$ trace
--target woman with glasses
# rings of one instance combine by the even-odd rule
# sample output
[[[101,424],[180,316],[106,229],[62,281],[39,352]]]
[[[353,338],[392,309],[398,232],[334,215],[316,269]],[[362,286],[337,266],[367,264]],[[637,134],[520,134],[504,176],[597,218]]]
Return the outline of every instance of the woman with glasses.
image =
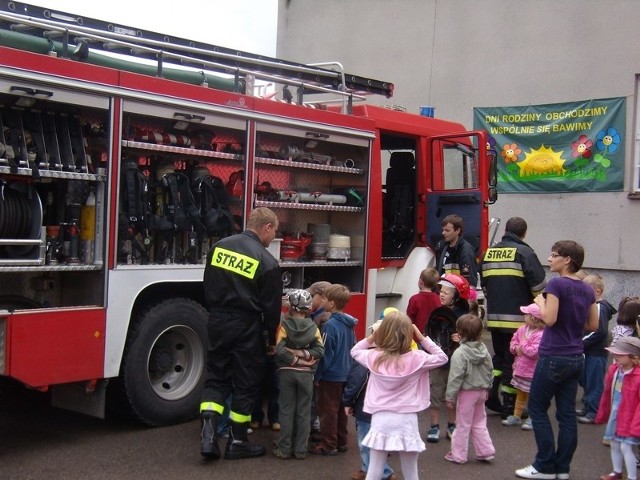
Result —
[[[549,271],[560,275],[550,279],[543,293],[533,300],[540,308],[545,326],[539,348],[539,358],[532,381],[529,402],[529,413],[538,450],[533,463],[515,472],[518,477],[530,479],[565,480],[569,479],[570,464],[577,445],[576,395],[584,364],[583,344],[582,339],[584,330],[595,331],[599,325],[598,312],[593,289],[575,274],[582,268],[584,257],[584,248],[573,240],[556,241],[548,258]],[[559,426],[557,447],[548,413],[551,402],[555,397],[556,415]]]

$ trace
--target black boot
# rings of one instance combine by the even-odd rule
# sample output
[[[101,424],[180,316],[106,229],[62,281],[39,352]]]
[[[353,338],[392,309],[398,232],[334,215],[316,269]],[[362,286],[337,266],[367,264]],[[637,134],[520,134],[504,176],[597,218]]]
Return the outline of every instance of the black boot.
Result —
[[[501,414],[501,419],[505,419],[509,416],[514,414],[514,410],[516,398],[516,394],[508,393],[502,392],[503,403],[502,401],[503,406]]]
[[[232,422],[231,427],[230,434],[226,448],[225,455],[225,459],[231,459],[252,458],[265,455],[266,451],[265,447],[261,445],[250,443],[248,440],[248,423],[240,423]]]
[[[203,411],[201,414],[201,455],[207,458],[214,459],[220,459],[220,450],[218,444],[218,440],[216,436],[216,429],[219,416],[216,412],[210,411]]]
[[[499,392],[501,381],[501,376],[494,376],[492,385],[490,390],[488,398],[485,403],[485,405],[488,409],[493,411],[497,413],[502,413],[503,407],[500,401],[499,396]]]

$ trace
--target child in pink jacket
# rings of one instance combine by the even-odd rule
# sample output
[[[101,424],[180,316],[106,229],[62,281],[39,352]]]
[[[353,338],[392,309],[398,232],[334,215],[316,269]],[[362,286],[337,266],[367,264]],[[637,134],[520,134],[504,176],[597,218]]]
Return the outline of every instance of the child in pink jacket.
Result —
[[[634,446],[640,445],[640,339],[629,336],[619,338],[614,346],[606,348],[614,357],[614,363],[610,366],[605,379],[604,390],[595,419],[595,423],[607,423],[604,439],[609,440],[613,470],[609,473],[601,475],[600,480],[623,480],[623,465],[626,469],[628,480],[637,480],[636,458],[633,450]]]
[[[524,407],[528,400],[531,384],[538,358],[538,350],[544,328],[544,324],[540,310],[537,304],[533,303],[519,308],[525,315],[525,324],[518,328],[511,339],[510,350],[514,356],[512,384],[517,390],[514,413],[501,422],[505,426],[516,426],[521,425],[522,430],[532,430],[530,418],[523,423],[521,418]]]
[[[420,436],[418,425],[418,413],[429,406],[430,391],[429,382],[429,371],[448,362],[448,356],[429,338],[423,335],[406,314],[396,311],[385,315],[380,327],[370,336],[357,343],[350,352],[354,360],[368,368],[370,372],[365,398],[363,411],[372,414],[370,430],[361,443],[370,449],[370,460],[366,480],[378,480],[382,478],[384,466],[389,452],[398,451],[404,480],[418,480],[418,454],[426,448]],[[411,344],[414,337],[420,343],[424,350],[411,349]]]

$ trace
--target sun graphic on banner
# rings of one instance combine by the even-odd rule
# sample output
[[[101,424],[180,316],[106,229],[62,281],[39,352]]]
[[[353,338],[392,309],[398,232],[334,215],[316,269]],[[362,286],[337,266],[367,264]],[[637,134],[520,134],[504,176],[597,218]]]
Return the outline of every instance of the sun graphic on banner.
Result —
[[[517,164],[520,169],[520,176],[543,175],[549,175],[554,174],[563,176],[566,171],[563,165],[565,161],[562,158],[563,151],[557,152],[542,145],[539,149],[533,149],[528,153],[526,153],[523,161]]]

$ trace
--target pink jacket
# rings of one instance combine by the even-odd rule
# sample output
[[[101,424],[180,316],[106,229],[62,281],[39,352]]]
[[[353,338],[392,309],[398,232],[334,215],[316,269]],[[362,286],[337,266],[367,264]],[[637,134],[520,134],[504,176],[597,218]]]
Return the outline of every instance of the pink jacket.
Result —
[[[615,434],[624,437],[640,437],[640,366],[635,366],[633,370],[624,376],[622,386],[622,397],[618,409]],[[597,414],[595,418],[595,423],[607,423],[611,411],[613,382],[619,366],[615,363],[610,366],[606,376],[604,386],[605,388],[601,398]]]
[[[533,329],[525,325],[523,325],[516,330],[512,337],[510,345],[510,351],[515,357],[513,365],[513,374],[523,378],[532,379],[538,359],[538,351],[543,331],[543,329]],[[517,345],[521,347],[523,351],[523,355],[516,355],[516,349]]]
[[[402,355],[395,361],[385,362],[379,366],[379,371],[374,371],[373,366],[376,358],[381,354],[381,350],[375,348],[371,349],[367,339],[361,340],[351,349],[351,354],[356,361],[369,369],[370,373],[363,410],[371,414],[382,411],[392,411],[398,413],[412,413],[421,411],[427,408],[430,403],[429,370],[436,368],[447,363],[449,357],[428,337],[420,343],[426,351],[418,350],[412,350]]]

